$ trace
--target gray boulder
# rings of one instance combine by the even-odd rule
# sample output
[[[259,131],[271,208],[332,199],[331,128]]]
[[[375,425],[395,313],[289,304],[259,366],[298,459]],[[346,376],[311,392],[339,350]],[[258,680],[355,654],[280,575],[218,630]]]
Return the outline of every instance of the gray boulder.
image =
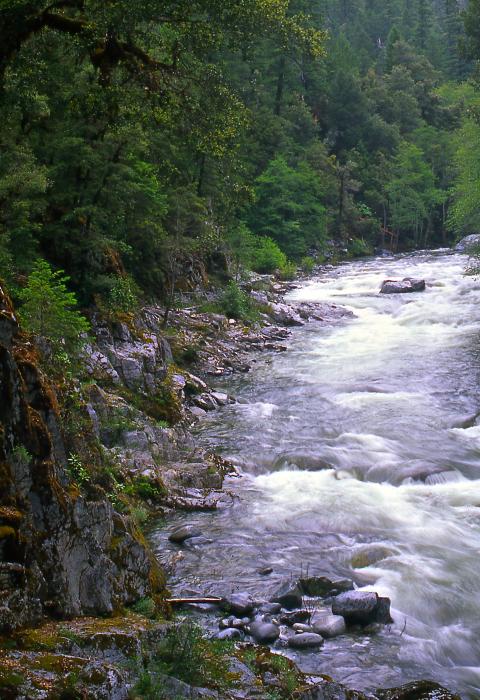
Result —
[[[285,609],[291,610],[301,607],[303,602],[303,592],[297,583],[292,583],[290,580],[282,584],[276,595],[272,597],[271,602],[276,602],[281,604]]]
[[[223,599],[220,605],[221,609],[238,616],[245,616],[252,612],[255,606],[255,602],[248,593],[236,593],[224,598]]]
[[[356,591],[345,592],[334,598],[332,606],[332,613],[343,617],[347,624],[359,624],[365,626],[372,623],[387,624],[391,624],[393,621],[390,615],[390,600],[387,598],[380,598],[376,592]]]
[[[303,326],[304,322],[296,310],[288,305],[281,303],[272,303],[268,305],[268,312],[275,322],[285,326]]]
[[[312,631],[320,635],[325,638],[332,638],[340,635],[346,633],[346,626],[345,619],[339,615],[335,615],[328,613],[315,615],[312,621]]]
[[[295,649],[305,649],[323,646],[324,640],[321,635],[314,633],[301,633],[289,638],[288,642],[288,646]]]
[[[382,284],[380,291],[380,293],[384,294],[407,293],[423,291],[425,290],[426,286],[425,280],[410,278],[405,278],[402,280],[385,280]]]
[[[250,624],[249,630],[251,635],[258,644],[268,644],[277,640],[280,635],[280,630],[278,626],[270,622],[265,621],[259,618]]]
[[[243,640],[244,636],[243,632],[237,628],[226,628],[217,633],[214,637],[214,639],[226,641],[239,641]]]
[[[203,534],[199,529],[194,526],[190,525],[182,525],[184,526],[179,526],[173,529],[170,534],[168,540],[173,543],[181,544],[187,540],[193,538],[201,537]]]
[[[299,582],[302,590],[306,595],[314,597],[324,597],[333,595],[337,595],[343,592],[349,591],[354,589],[353,581],[349,579],[341,579],[333,581],[323,576],[314,576],[316,577],[301,578]]]

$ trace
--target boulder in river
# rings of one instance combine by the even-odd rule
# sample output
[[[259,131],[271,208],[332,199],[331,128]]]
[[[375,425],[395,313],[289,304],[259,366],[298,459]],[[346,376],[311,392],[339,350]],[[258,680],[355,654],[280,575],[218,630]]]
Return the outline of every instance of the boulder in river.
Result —
[[[304,322],[295,309],[288,305],[283,303],[272,303],[268,305],[268,312],[275,322],[285,326],[303,326]]]
[[[409,683],[399,688],[384,689],[376,690],[374,696],[380,700],[461,700],[460,696],[452,693],[435,682],[422,680]]]
[[[239,641],[243,640],[244,636],[243,632],[237,628],[226,628],[217,633],[214,638],[218,640],[229,641]]]
[[[402,280],[385,280],[382,284],[380,291],[380,293],[384,294],[407,293],[423,291],[425,290],[426,286],[425,280],[410,278],[405,278]]]
[[[323,645],[324,641],[321,635],[314,633],[310,633],[307,632],[303,633],[297,634],[289,638],[288,644],[291,648],[300,649],[306,649],[310,648],[319,647]]]
[[[301,607],[303,602],[303,592],[298,584],[290,581],[287,581],[281,586],[276,595],[272,597],[271,602],[278,602],[285,608],[291,610]]]
[[[257,643],[262,644],[267,644],[272,643],[277,640],[280,635],[280,631],[279,627],[271,622],[265,621],[258,617],[254,622],[251,623],[249,628],[250,634]]]
[[[335,615],[325,612],[327,613],[315,615],[311,621],[312,631],[319,634],[325,638],[332,638],[345,633],[346,629],[345,619],[339,615]]]
[[[172,542],[178,544],[182,544],[187,540],[193,538],[201,537],[203,534],[199,529],[194,526],[190,525],[183,525],[175,528],[171,531],[168,539]]]
[[[281,610],[281,605],[278,603],[276,603],[265,602],[260,605],[258,609],[260,613],[269,614],[273,615],[278,614]]]
[[[332,613],[343,617],[347,624],[359,624],[365,626],[372,623],[387,624],[391,624],[393,621],[390,615],[390,599],[381,597],[375,592],[360,591],[356,590],[343,593],[334,598],[332,605]]]
[[[305,595],[313,597],[319,597],[334,596],[347,591],[354,590],[354,583],[349,579],[342,579],[333,581],[323,576],[314,576],[310,577],[301,578],[299,582],[301,588]]]
[[[235,615],[241,616],[245,616],[252,612],[255,606],[254,601],[248,593],[237,593],[226,597],[222,601],[220,605],[221,609],[230,612]]]

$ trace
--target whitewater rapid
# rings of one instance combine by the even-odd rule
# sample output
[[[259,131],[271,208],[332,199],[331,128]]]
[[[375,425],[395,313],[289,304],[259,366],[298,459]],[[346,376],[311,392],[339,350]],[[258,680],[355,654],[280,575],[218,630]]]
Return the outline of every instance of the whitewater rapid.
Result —
[[[222,447],[223,454],[240,467],[244,478],[226,484],[235,494],[232,504],[216,513],[176,518],[198,524],[211,543],[183,554],[172,582],[178,591],[187,589],[220,594],[232,590],[249,590],[257,596],[268,595],[282,579],[305,572],[353,578],[357,585],[391,597],[395,624],[375,635],[353,634],[327,641],[322,651],[291,654],[305,671],[327,673],[357,689],[394,686],[417,678],[431,678],[468,698],[480,698],[480,421],[476,417],[480,409],[480,282],[463,274],[468,259],[460,254],[427,253],[350,263],[325,273],[290,293],[292,301],[328,301],[351,309],[356,317],[330,326],[315,322],[293,332],[287,353],[261,360],[247,376],[228,380],[221,385],[240,400],[205,419],[199,431],[203,444]],[[428,288],[422,293],[387,296],[377,294],[383,278],[424,277]],[[258,566],[272,566],[272,577],[258,577]],[[159,551],[166,546],[164,533],[153,535]]]

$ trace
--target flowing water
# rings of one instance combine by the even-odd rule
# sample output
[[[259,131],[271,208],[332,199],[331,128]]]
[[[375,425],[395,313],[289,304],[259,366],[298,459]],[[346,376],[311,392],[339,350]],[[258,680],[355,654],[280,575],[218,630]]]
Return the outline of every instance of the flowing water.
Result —
[[[335,302],[350,308],[357,317],[334,325],[312,323],[291,333],[288,353],[260,359],[249,374],[223,384],[240,402],[211,415],[199,428],[201,442],[218,447],[241,468],[242,478],[228,480],[227,487],[235,494],[231,504],[214,513],[177,516],[175,521],[197,523],[212,543],[184,551],[171,584],[175,591],[195,590],[216,594],[245,589],[260,597],[270,595],[280,580],[305,572],[352,578],[360,586],[391,597],[395,625],[374,635],[355,633],[327,641],[321,651],[291,654],[305,671],[327,673],[357,689],[394,686],[417,678],[432,678],[467,698],[480,698],[480,430],[475,417],[480,408],[480,282],[464,275],[466,256],[429,253],[349,263],[324,274],[291,293],[292,300]],[[383,278],[425,277],[428,287],[424,293],[388,296],[377,294]],[[160,530],[152,536],[160,552],[170,546]],[[274,569],[272,576],[260,577],[258,568],[269,565]]]

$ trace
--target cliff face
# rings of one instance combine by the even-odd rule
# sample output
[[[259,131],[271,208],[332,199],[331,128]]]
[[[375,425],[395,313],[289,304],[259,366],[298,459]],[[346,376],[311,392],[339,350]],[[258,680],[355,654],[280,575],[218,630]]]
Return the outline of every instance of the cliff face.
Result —
[[[46,613],[63,617],[84,614],[106,614],[123,605],[152,594],[163,585],[162,577],[128,520],[115,512],[101,489],[89,489],[88,495],[82,494],[69,477],[66,453],[59,424],[55,393],[38,367],[34,349],[19,333],[14,311],[6,293],[0,286],[0,631],[10,631],[22,625],[34,623]]]

